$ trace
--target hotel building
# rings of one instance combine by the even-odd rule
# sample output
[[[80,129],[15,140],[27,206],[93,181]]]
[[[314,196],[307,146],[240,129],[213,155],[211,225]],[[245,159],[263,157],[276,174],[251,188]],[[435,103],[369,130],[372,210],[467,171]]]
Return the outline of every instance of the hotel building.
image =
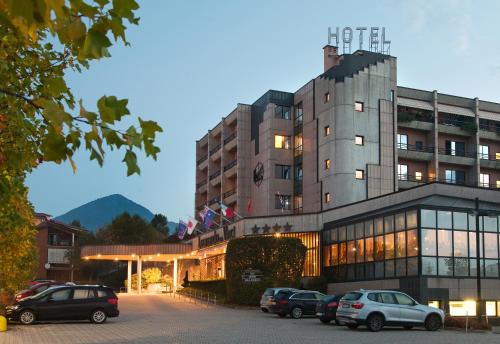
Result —
[[[500,316],[499,226],[500,198],[500,104],[486,101],[397,86],[397,58],[365,50],[339,56],[337,47],[328,45],[324,48],[324,71],[295,92],[269,90],[252,104],[240,104],[196,143],[196,172],[195,215],[206,205],[218,212],[221,202],[235,210],[243,219],[200,235],[192,240],[192,248],[204,257],[209,252],[219,252],[200,261],[199,279],[223,277],[224,273],[224,246],[230,238],[246,235],[283,235],[299,237],[308,248],[304,277],[324,275],[330,292],[341,292],[357,288],[385,288],[406,291],[421,302],[436,304],[456,315],[465,314],[470,304],[466,300],[477,298],[476,281],[478,256],[482,275],[481,306],[491,316]],[[479,217],[479,252],[476,245],[476,213]],[[480,213],[475,212],[475,198],[479,198]]]

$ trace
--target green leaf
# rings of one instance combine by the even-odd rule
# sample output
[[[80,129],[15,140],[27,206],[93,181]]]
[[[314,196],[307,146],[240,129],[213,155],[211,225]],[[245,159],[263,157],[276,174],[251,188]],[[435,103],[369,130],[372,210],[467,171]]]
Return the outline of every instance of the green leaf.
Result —
[[[103,122],[112,124],[116,121],[120,121],[123,116],[130,114],[129,110],[127,109],[128,99],[123,99],[119,100],[114,96],[103,96],[98,100],[97,104],[101,118]]]
[[[113,11],[117,16],[121,17],[126,18],[132,23],[135,19],[133,11],[138,9],[139,5],[133,0],[113,0]]]
[[[135,173],[140,174],[140,169],[137,163],[137,157],[135,153],[131,150],[127,150],[123,160],[123,162],[125,162],[127,166],[127,176],[129,176],[135,174]]]
[[[42,152],[44,161],[51,161],[59,163],[66,158],[67,154],[66,142],[63,136],[57,133],[50,129],[43,139],[40,148]]]
[[[93,29],[90,29],[87,34],[85,40],[83,48],[82,48],[78,57],[80,60],[89,59],[99,59],[103,57],[109,57],[110,55],[107,48],[111,46],[111,42],[105,34],[97,31]]]
[[[79,102],[80,106],[80,117],[84,118],[90,123],[94,123],[97,119],[97,114],[92,112],[88,112],[83,106],[83,103],[81,99]]]
[[[89,149],[91,150],[90,160],[97,160],[98,163],[101,167],[103,164],[103,156],[93,148]]]
[[[141,146],[142,139],[140,134],[139,134],[134,126],[130,126],[127,130],[126,132],[126,136],[127,144],[133,146],[140,148]]]
[[[156,123],[158,122],[148,120],[144,122],[139,116],[139,121],[143,136],[146,138],[154,138],[157,131],[158,132],[163,132],[162,128]]]
[[[55,77],[51,79],[46,83],[48,91],[52,96],[57,97],[64,93],[68,91],[67,85],[62,77]]]
[[[61,133],[63,124],[66,123],[70,127],[72,120],[72,116],[65,112],[61,106],[51,101],[44,100],[42,101],[43,107],[43,116],[47,123],[54,128],[57,134]]]
[[[115,130],[106,128],[102,128],[102,130],[103,136],[106,141],[108,145],[112,147],[114,145],[119,149],[121,146],[125,144],[124,140],[120,138]]]
[[[152,140],[146,139],[144,141],[144,149],[147,157],[148,156],[152,156],[155,161],[157,158],[157,153],[161,152],[160,151],[160,148],[154,145]]]
[[[73,20],[67,27],[66,29],[66,33],[69,39],[76,41],[77,41],[84,37],[86,33],[86,27],[84,23],[82,22],[80,18],[76,19],[78,20]]]

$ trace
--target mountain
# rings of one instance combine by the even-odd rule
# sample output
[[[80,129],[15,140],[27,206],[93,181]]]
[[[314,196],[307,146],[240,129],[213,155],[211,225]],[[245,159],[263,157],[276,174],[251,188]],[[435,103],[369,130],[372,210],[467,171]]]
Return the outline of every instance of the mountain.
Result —
[[[98,229],[112,222],[113,219],[122,213],[127,212],[132,215],[138,215],[148,222],[150,222],[154,215],[151,211],[146,208],[119,194],[113,194],[90,202],[71,210],[66,213],[55,218],[55,219],[64,223],[70,223],[75,220],[78,220],[84,228],[94,232]],[[170,233],[174,233],[174,228],[176,228],[177,224],[169,221]]]

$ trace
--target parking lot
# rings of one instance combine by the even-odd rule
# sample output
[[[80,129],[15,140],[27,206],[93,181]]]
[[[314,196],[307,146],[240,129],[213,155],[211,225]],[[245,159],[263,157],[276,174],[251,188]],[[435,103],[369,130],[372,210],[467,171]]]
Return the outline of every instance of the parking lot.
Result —
[[[29,326],[10,324],[8,332],[0,333],[0,344],[39,343],[55,344],[60,343],[199,343],[284,343],[288,344],[299,343],[374,343],[451,343],[455,344],[466,343],[500,343],[500,335],[488,333],[466,333],[449,330],[444,330],[437,332],[429,332],[422,330],[385,329],[378,333],[372,333],[363,328],[351,330],[333,325],[323,325],[317,319],[309,318],[296,320],[288,318],[283,319],[271,314],[265,314],[256,309],[233,309],[217,306],[208,307],[163,295],[144,295],[140,296],[122,295],[119,300],[120,317],[111,319],[104,325],[95,325],[88,322],[54,323],[46,323]]]

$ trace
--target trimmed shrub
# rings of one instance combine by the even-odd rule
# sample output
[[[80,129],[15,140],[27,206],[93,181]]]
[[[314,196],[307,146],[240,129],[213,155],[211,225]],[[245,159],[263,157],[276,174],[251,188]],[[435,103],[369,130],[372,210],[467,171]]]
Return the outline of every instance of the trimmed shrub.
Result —
[[[190,281],[188,285],[189,288],[205,292],[207,292],[220,295],[226,295],[226,281],[224,280],[213,280],[209,281]]]
[[[303,284],[303,289],[318,291],[322,293],[326,293],[327,291],[327,281],[325,277],[323,276],[320,276],[316,277],[308,277],[304,279]]]
[[[258,237],[244,237],[230,240],[227,246],[226,257],[226,278],[227,298],[230,303],[249,305],[258,305],[261,295],[267,287],[299,287],[306,255],[306,248],[298,238],[285,238],[269,236],[260,236]],[[243,277],[250,269],[259,273],[255,281],[244,281]]]
[[[459,317],[445,316],[445,327],[454,328],[459,328],[466,329],[466,323],[469,329],[476,330],[491,330],[492,326],[483,319],[480,321],[475,317],[469,317],[468,324],[467,323],[467,319],[464,317]]]

